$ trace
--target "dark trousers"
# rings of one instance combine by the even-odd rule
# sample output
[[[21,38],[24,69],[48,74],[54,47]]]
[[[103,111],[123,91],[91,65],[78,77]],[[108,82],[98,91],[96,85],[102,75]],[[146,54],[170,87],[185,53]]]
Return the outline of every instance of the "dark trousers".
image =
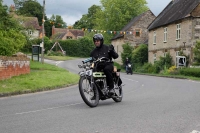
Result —
[[[114,88],[113,77],[112,73],[114,68],[113,65],[113,63],[106,63],[106,64],[103,70],[106,76],[107,85],[109,86],[109,89],[113,89]]]

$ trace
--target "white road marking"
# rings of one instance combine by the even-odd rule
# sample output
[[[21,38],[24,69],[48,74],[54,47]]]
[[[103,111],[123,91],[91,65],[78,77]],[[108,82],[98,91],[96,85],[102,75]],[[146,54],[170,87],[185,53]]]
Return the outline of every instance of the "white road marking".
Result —
[[[189,80],[190,81],[194,83],[199,83],[200,85],[200,82],[199,81]]]
[[[135,82],[140,82],[138,81],[127,78],[121,77],[124,79],[129,80]]]
[[[200,133],[200,131],[192,130],[194,131],[190,132],[191,133]]]
[[[64,61],[57,61],[56,64],[56,66],[62,62]]]
[[[0,119],[2,117],[6,117],[16,115],[20,115],[34,113],[43,111],[56,109],[61,108],[72,106],[79,105],[83,103],[84,102],[80,103],[76,103],[67,105],[54,107],[41,109],[40,110],[36,110],[24,112],[17,113],[8,115],[4,115],[0,116]]]

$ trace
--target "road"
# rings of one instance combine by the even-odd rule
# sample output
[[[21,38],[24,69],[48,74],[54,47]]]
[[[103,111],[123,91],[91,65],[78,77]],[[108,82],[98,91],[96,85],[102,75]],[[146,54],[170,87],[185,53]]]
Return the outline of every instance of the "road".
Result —
[[[200,131],[200,82],[182,79],[178,79],[139,75],[126,75],[125,73],[121,73],[122,80],[125,85],[123,88],[124,96],[122,103],[116,103],[111,99],[103,101],[100,101],[99,105],[95,108],[90,108],[83,102],[79,93],[77,85],[57,90],[42,92],[31,94],[27,94],[16,96],[0,98],[0,133],[193,133],[196,131]],[[72,61],[58,62],[49,61],[49,63],[63,67],[74,73],[78,73],[78,69],[77,65],[80,60],[70,60]]]

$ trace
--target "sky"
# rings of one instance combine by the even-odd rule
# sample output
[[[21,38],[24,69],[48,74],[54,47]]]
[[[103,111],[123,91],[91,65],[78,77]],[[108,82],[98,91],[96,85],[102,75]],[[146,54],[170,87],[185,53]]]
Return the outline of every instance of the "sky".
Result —
[[[52,14],[56,15],[60,15],[67,24],[68,26],[71,25],[72,25],[81,18],[83,14],[87,14],[88,12],[88,8],[95,4],[96,5],[100,5],[100,0],[45,0],[45,12],[48,18],[49,18],[53,15]],[[148,4],[147,5],[149,8],[154,14],[156,16],[168,5],[171,0],[146,0]],[[3,0],[3,4],[10,6],[11,4],[15,5],[14,4],[13,0]],[[42,6],[43,6],[43,0],[37,0]]]

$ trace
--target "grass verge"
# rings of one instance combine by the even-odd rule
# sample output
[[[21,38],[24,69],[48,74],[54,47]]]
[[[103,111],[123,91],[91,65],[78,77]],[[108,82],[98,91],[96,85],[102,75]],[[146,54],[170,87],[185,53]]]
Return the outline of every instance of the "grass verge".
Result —
[[[60,68],[56,66],[48,64],[42,64],[39,62],[32,62],[31,60],[30,69],[31,67],[31,72],[28,74],[17,76],[10,79],[8,79],[0,81],[0,96],[4,96],[20,94],[27,93],[36,92],[41,91],[54,89],[64,87],[78,83],[79,76],[68,71],[62,68]]]
[[[62,61],[75,59],[78,57],[76,57],[62,56],[49,56],[45,55],[44,58],[47,59],[59,61]]]

